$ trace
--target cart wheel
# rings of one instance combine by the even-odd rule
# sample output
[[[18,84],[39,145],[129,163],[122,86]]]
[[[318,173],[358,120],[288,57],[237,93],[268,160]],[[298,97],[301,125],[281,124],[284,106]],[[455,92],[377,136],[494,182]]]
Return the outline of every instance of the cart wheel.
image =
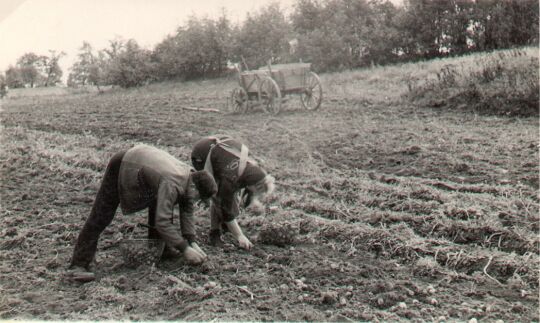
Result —
[[[246,91],[242,88],[236,88],[232,91],[231,96],[231,103],[230,112],[235,113],[245,113],[247,109],[247,99],[248,97]]]
[[[259,88],[259,101],[265,111],[275,114],[279,114],[281,107],[281,92],[276,82],[270,77],[265,77],[261,82]]]
[[[322,100],[323,96],[323,92],[321,83],[318,75],[313,72],[306,75],[306,85],[303,92],[301,93],[300,97],[303,107],[308,110],[316,110],[320,107]]]

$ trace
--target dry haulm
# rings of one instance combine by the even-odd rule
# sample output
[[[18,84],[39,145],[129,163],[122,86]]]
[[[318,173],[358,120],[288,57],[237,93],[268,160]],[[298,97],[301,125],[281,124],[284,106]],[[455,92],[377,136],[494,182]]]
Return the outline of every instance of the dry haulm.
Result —
[[[224,105],[233,80],[169,85],[165,84],[129,91],[32,97],[31,92],[2,102],[1,190],[0,317],[24,319],[237,320],[394,320],[433,321],[441,319],[507,321],[537,320],[539,242],[538,157],[537,118],[512,118],[416,107],[399,96],[408,91],[404,82],[408,76],[391,68],[378,68],[352,75],[323,75],[321,79],[330,92],[323,108],[315,113],[307,113],[294,106],[285,106],[282,116],[274,117],[255,112],[239,116],[186,110],[181,107],[218,108]],[[124,241],[138,235],[136,224],[145,221],[144,215],[117,216],[101,237],[94,282],[78,285],[62,280],[76,236],[89,211],[106,163],[113,153],[141,142],[155,145],[187,161],[193,142],[209,133],[227,133],[244,140],[270,173],[275,174],[278,189],[263,217],[243,213],[238,219],[256,246],[250,253],[237,249],[231,236],[226,236],[224,248],[212,248],[206,244],[207,210],[201,209],[196,213],[198,233],[210,260],[198,267],[187,266],[182,258],[153,263],[132,263],[122,255]],[[351,88],[364,89],[365,97],[347,94]]]

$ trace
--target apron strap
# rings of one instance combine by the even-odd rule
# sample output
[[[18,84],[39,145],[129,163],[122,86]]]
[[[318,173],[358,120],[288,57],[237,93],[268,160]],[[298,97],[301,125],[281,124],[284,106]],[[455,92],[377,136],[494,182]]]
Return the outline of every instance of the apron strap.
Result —
[[[238,179],[242,176],[247,166],[248,161],[249,161],[256,165],[257,163],[253,160],[248,157],[249,151],[248,147],[242,143],[240,154],[238,154],[238,151],[231,146],[225,143],[233,139],[229,137],[226,137],[222,139],[213,136],[209,138],[215,142],[211,147],[209,151],[205,161],[204,170],[208,171],[212,176],[214,175],[211,160],[211,154],[215,147],[219,146],[231,153],[235,156],[239,158],[238,171]]]
[[[249,151],[247,147],[243,144],[242,143],[241,150],[239,160],[238,174],[238,178],[240,178],[244,172],[245,169],[247,165],[248,159],[248,153]]]

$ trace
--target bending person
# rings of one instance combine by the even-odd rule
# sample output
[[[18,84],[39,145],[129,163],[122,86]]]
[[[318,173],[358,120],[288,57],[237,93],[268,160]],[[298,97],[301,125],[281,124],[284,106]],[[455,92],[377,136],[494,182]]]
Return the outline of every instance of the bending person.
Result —
[[[195,232],[193,220],[194,203],[196,199],[208,199],[217,193],[217,186],[212,176],[207,171],[197,171],[193,172],[190,166],[179,161],[166,152],[147,145],[138,145],[126,151],[120,152],[114,155],[109,162],[90,214],[79,234],[74,250],[70,267],[75,272],[82,272],[81,277],[88,281],[93,279],[93,274],[87,272],[96,252],[99,236],[112,221],[119,204],[124,214],[130,214],[148,208],[149,238],[160,238],[164,240],[168,248],[180,251],[190,264],[200,264],[205,260],[206,256],[195,241]],[[179,205],[180,213],[180,231],[173,224],[173,210],[175,205]]]
[[[192,150],[191,158],[194,168],[199,171],[204,170],[212,174],[218,186],[218,191],[216,196],[212,198],[212,203],[210,208],[211,228],[209,235],[210,244],[215,246],[221,243],[222,227],[232,233],[241,247],[247,250],[251,249],[252,244],[243,233],[235,218],[239,215],[240,193],[243,189],[245,201],[244,206],[256,212],[264,211],[262,202],[274,191],[274,178],[266,173],[253,159],[249,158],[247,146],[232,138],[225,136],[208,136],[197,141]]]

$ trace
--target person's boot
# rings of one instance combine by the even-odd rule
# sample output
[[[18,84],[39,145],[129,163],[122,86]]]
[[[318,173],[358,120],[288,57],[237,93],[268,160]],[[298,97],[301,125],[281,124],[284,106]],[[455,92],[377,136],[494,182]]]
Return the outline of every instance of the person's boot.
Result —
[[[217,247],[221,247],[225,244],[224,243],[221,236],[221,230],[219,229],[211,229],[209,235],[209,244],[212,246]]]
[[[174,259],[182,256],[181,252],[173,248],[168,247],[170,246],[165,245],[165,246],[161,254],[161,255],[160,259],[163,260]]]
[[[221,225],[221,229],[223,233],[225,233],[229,232],[229,230],[225,222],[222,222]]]

